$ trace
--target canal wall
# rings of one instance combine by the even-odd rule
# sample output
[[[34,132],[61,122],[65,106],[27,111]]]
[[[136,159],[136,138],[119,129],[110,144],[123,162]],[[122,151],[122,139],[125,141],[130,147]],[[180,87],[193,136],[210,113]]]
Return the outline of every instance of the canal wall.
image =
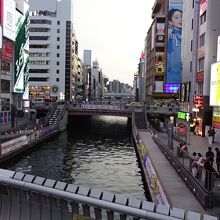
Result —
[[[154,166],[154,163],[151,158],[146,147],[140,137],[139,132],[135,125],[133,125],[132,131],[135,144],[135,147],[140,166],[141,167],[144,184],[145,189],[147,189],[150,195],[151,199],[151,201],[157,204],[170,205],[172,205],[172,203],[169,199],[168,195],[163,186],[157,171]],[[147,129],[146,132],[148,132]]]

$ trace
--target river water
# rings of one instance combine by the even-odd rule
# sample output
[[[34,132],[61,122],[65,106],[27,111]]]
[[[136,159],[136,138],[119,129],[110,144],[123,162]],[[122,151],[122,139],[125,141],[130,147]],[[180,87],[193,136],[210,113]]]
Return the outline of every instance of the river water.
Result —
[[[68,129],[57,136],[38,146],[22,155],[17,156],[15,159],[4,165],[4,168],[12,170],[21,170],[27,173],[70,183],[88,186],[94,188],[115,193],[121,193],[131,197],[142,199],[146,199],[146,195],[143,184],[141,174],[131,136],[131,127],[126,118],[120,117],[104,116],[72,120]]]

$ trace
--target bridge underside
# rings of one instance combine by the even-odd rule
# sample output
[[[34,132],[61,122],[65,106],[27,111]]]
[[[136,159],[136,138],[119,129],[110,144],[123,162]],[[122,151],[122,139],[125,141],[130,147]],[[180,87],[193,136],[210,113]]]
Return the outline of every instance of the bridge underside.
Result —
[[[128,112],[124,111],[124,112],[104,110],[99,110],[95,109],[97,110],[89,110],[73,111],[73,110],[68,112],[68,115],[71,116],[97,116],[102,115],[111,116],[115,116],[126,117],[131,118],[132,116],[132,112]]]

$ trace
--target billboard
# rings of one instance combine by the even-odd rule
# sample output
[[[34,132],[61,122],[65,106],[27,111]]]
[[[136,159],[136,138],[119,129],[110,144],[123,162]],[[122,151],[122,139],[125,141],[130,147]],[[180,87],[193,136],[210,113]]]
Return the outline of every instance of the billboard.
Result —
[[[181,48],[182,28],[182,14],[183,0],[169,0],[168,21],[168,25],[167,50],[167,63],[166,82],[169,83],[180,83],[181,60]]]
[[[0,53],[0,56],[2,60],[9,61],[11,63],[13,60],[13,44],[9,41],[5,39],[3,41],[3,45],[2,49]]]
[[[0,0],[1,2],[1,20],[3,27],[3,36],[13,41],[15,41],[15,6],[15,1],[13,0]]]
[[[16,93],[20,93],[27,94],[28,87],[29,71],[29,54],[28,56],[29,50],[29,35],[28,31],[29,17],[29,6],[24,0],[24,14],[23,14],[18,11],[16,11],[16,29],[15,50],[15,56],[14,61],[15,59],[15,65],[14,88],[14,92]],[[25,94],[25,99],[29,99],[28,98]]]
[[[211,70],[210,87],[210,106],[220,106],[220,61],[219,63],[215,63],[211,65]]]
[[[200,0],[200,16],[206,11],[207,7],[207,0]]]

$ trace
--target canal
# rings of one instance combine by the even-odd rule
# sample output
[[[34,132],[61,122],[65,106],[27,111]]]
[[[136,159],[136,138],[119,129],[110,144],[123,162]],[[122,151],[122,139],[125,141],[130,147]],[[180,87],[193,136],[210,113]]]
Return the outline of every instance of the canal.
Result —
[[[128,122],[127,118],[106,116],[97,117],[74,119],[68,129],[57,136],[38,146],[22,155],[17,156],[16,158],[7,163],[2,165],[6,169],[21,171],[35,175],[76,184],[83,185],[109,192],[118,193],[141,199],[146,199],[147,195],[144,189],[142,178],[136,155],[135,149],[132,143],[131,125]]]

